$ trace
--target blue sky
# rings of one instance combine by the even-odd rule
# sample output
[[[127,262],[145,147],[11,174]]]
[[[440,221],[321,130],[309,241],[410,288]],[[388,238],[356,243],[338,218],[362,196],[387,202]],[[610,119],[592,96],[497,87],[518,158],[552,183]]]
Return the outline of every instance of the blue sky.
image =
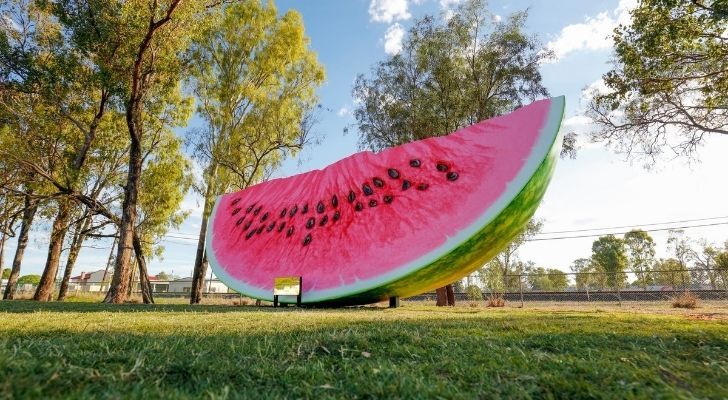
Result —
[[[713,137],[699,152],[701,162],[689,164],[682,160],[665,160],[648,172],[638,163],[633,165],[597,144],[591,144],[582,138],[582,147],[576,160],[561,160],[537,217],[544,219],[545,232],[626,225],[633,226],[649,223],[721,216],[728,216],[728,189],[723,181],[728,147],[728,137]],[[322,105],[330,111],[323,112],[317,130],[323,139],[320,145],[305,150],[298,159],[288,161],[276,175],[285,176],[325,166],[356,151],[356,130],[344,135],[344,128],[353,122],[350,112],[352,108],[351,87],[358,73],[367,73],[372,65],[397,49],[397,38],[419,17],[427,13],[443,17],[458,0],[318,0],[314,1],[278,0],[276,4],[281,11],[294,7],[302,14],[311,44],[327,71],[327,82],[318,91]],[[569,0],[551,1],[490,1],[490,9],[496,16],[505,16],[514,11],[529,9],[527,29],[558,55],[556,60],[542,66],[543,82],[552,95],[566,95],[567,109],[563,128],[584,132],[589,126],[580,115],[583,89],[596,83],[609,67],[608,61],[612,50],[608,35],[618,21],[626,21],[627,11],[634,2],[613,0],[583,1]],[[196,242],[182,237],[194,237],[199,228],[201,206],[194,195],[188,195],[183,206],[193,213],[174,235],[166,240],[164,258],[150,262],[150,273],[164,271],[186,276],[191,274]],[[574,259],[589,256],[593,238],[528,242],[521,251],[521,257],[541,266],[566,270]],[[43,269],[47,247],[47,225],[36,225],[21,274],[38,273]],[[89,241],[87,245],[100,248],[84,248],[74,272],[93,271],[104,267],[111,241]],[[717,242],[728,240],[728,224],[685,230],[692,237]],[[654,232],[659,256],[666,256],[666,232]],[[5,264],[9,265],[15,246],[13,241],[7,250]],[[562,235],[558,234],[539,236],[543,239]],[[707,222],[728,222],[727,218]]]

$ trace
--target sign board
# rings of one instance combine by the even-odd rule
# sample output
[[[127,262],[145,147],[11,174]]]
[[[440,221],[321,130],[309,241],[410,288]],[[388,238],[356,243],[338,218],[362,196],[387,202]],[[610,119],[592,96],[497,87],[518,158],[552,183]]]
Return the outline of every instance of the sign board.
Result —
[[[288,295],[297,296],[301,294],[301,277],[295,276],[290,276],[288,277],[281,277],[275,278],[274,283],[274,296],[279,296]]]

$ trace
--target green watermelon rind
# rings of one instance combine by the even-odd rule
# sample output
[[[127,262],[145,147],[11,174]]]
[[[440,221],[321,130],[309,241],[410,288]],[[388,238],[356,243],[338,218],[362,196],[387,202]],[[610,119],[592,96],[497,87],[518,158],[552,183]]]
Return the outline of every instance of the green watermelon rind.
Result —
[[[550,109],[530,155],[517,175],[494,203],[478,218],[455,236],[450,238],[441,246],[405,265],[368,279],[330,289],[306,292],[302,296],[302,303],[316,305],[339,305],[372,303],[396,296],[405,297],[425,292],[452,282],[465,276],[481,267],[506,247],[515,236],[522,231],[535,212],[546,190],[560,153],[561,136],[559,132],[564,110],[564,97],[551,98]],[[272,292],[248,285],[228,275],[222,266],[217,262],[212,245],[212,235],[208,234],[207,239],[208,259],[218,277],[231,288],[249,297],[272,301]],[[219,197],[211,213],[208,231],[211,231],[220,199]]]

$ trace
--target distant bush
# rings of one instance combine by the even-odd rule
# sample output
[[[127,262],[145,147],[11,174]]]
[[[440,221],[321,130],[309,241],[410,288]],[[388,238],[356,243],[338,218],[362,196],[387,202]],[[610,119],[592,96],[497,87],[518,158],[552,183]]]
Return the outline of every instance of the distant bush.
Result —
[[[482,289],[476,285],[470,285],[466,288],[465,292],[468,300],[471,301],[479,301],[483,300]]]
[[[486,306],[489,307],[501,307],[505,306],[505,301],[502,295],[498,294],[490,294],[487,299]]]
[[[27,275],[23,276],[18,279],[17,284],[21,285],[26,284],[38,285],[40,281],[41,277],[40,275],[30,274],[32,275]]]
[[[678,296],[673,298],[672,305],[673,308],[685,308],[692,309],[698,307],[698,299],[692,292],[686,291]]]

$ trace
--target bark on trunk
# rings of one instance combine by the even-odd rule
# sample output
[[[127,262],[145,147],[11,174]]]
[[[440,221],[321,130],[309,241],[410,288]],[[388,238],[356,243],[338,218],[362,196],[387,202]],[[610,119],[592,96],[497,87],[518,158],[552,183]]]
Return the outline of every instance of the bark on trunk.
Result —
[[[55,280],[61,255],[62,247],[67,229],[69,214],[68,205],[65,201],[61,200],[58,205],[59,209],[53,224],[51,234],[47,260],[39,283],[36,289],[33,299],[37,301],[50,301],[51,299],[55,284]]]
[[[24,210],[16,249],[11,271],[4,293],[3,298],[8,300],[14,298],[16,287],[20,272],[23,256],[28,243],[29,234],[37,209],[37,202],[32,200],[30,196],[26,196],[24,202]]]
[[[66,296],[71,275],[76,261],[82,245],[85,240],[86,236],[83,232],[89,228],[92,221],[91,217],[89,216],[77,222],[74,230],[74,234],[71,245],[59,291],[57,301],[64,301]]]
[[[143,301],[146,304],[153,304],[154,302],[152,289],[151,284],[149,280],[147,268],[145,259],[143,253],[140,239],[135,234],[133,243],[137,262],[139,270],[140,282],[140,287],[142,295]]]
[[[114,257],[114,251],[117,245],[117,238],[115,237],[112,244],[109,254],[109,255],[102,279],[102,287],[107,283],[108,273],[112,263],[114,260],[113,255]]]
[[[114,272],[111,284],[106,296],[104,302],[109,303],[122,303],[127,299],[129,288],[129,281],[132,270],[130,266],[130,260],[133,249],[133,242],[134,230],[137,218],[137,208],[138,184],[141,176],[142,164],[141,143],[139,137],[132,136],[131,145],[129,151],[129,167],[127,179],[127,184],[125,188],[125,196],[122,208],[122,218],[119,230],[119,237],[117,254],[114,268]]]
[[[437,297],[436,306],[440,307],[442,306],[446,306],[448,305],[447,296],[447,292],[446,287],[443,287],[436,289],[436,293]]]
[[[210,216],[213,201],[212,201],[214,181],[216,174],[216,166],[213,165],[208,179],[202,218],[199,235],[195,263],[193,273],[193,277],[190,300],[190,304],[199,304],[202,298],[203,286],[207,268],[207,261],[205,245],[205,240],[207,229],[209,214]]]
[[[452,284],[446,286],[447,302],[449,307],[450,306],[455,306],[455,302],[454,289]]]

